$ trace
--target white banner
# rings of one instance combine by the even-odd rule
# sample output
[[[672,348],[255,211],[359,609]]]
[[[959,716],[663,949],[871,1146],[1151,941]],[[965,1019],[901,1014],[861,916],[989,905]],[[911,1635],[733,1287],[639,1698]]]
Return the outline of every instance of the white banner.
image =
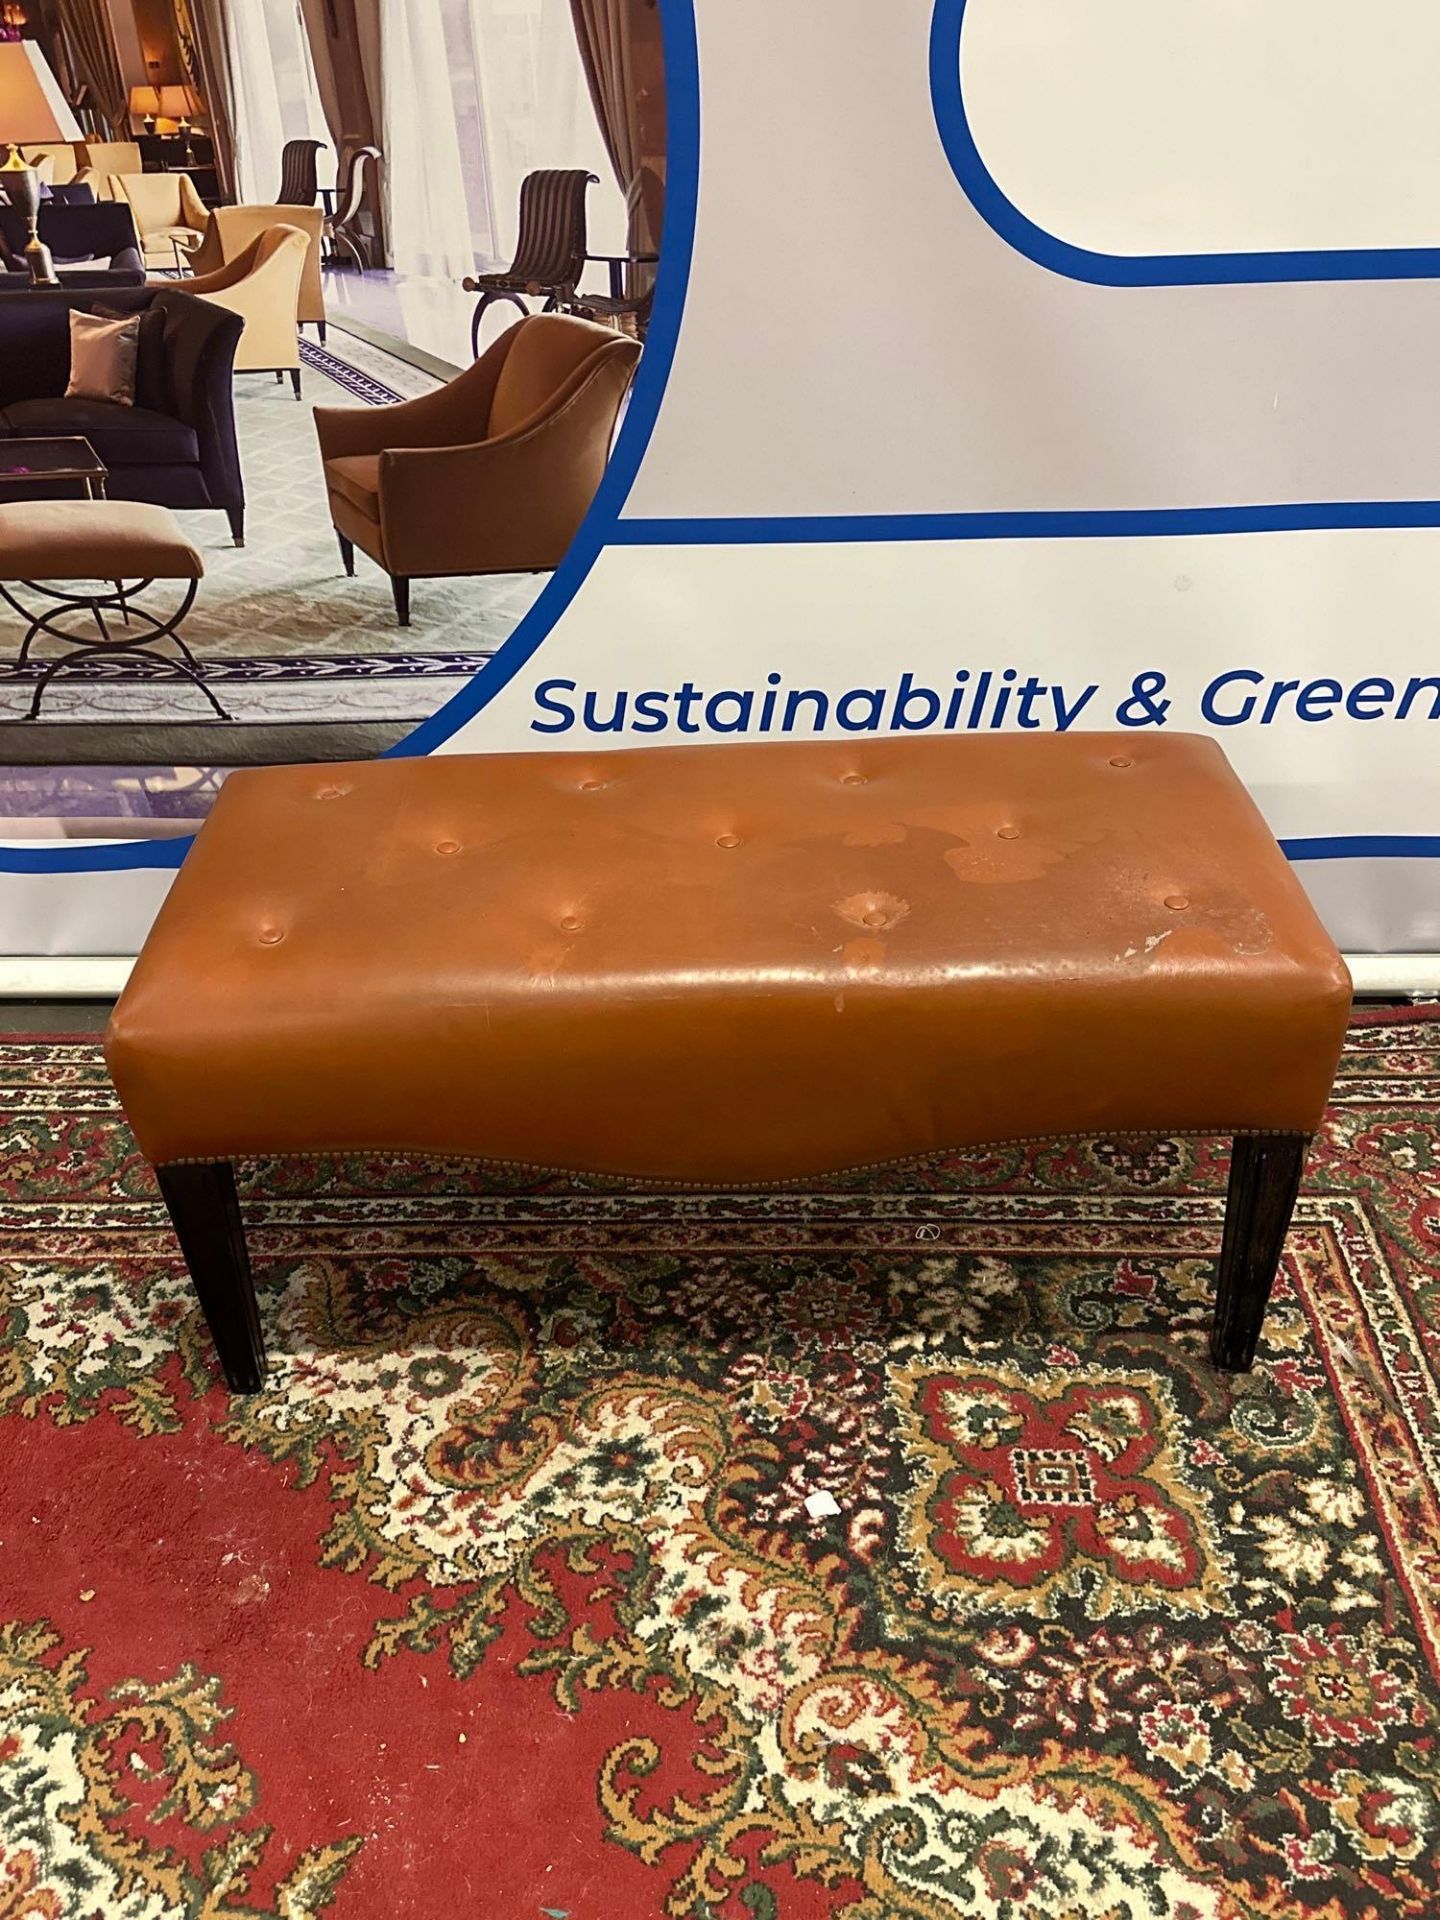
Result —
[[[665,0],[671,141],[660,292],[634,399],[601,494],[570,557],[495,661],[402,751],[585,750],[683,741],[1082,728],[1202,730],[1223,742],[1345,948],[1381,954],[1440,950],[1440,283],[1440,124],[1432,100],[1440,33],[1427,0],[1392,0],[1374,20],[1330,0],[1247,8],[1118,0],[787,0]],[[43,888],[1,892],[12,951],[73,951],[77,925],[105,951],[127,950],[58,901],[89,878],[48,869]],[[131,939],[145,910],[111,920]]]

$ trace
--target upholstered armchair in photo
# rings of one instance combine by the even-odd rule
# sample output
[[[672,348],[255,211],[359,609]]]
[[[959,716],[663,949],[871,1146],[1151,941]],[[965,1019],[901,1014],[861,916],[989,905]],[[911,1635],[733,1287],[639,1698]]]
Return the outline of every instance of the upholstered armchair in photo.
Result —
[[[67,141],[34,143],[21,141],[21,156],[36,172],[42,183],[52,186],[73,183],[80,169],[76,159],[75,144]]]
[[[78,169],[91,171],[103,177],[113,175],[140,175],[144,170],[140,147],[136,141],[82,141],[74,147]]]
[[[261,234],[280,225],[295,228],[307,235],[308,247],[301,274],[297,320],[302,324],[315,324],[322,342],[326,339],[326,313],[321,275],[321,248],[324,213],[320,207],[304,207],[280,203],[264,203],[212,208],[205,222],[203,239],[186,255],[193,274],[203,278],[237,259]]]
[[[636,342],[600,326],[564,315],[537,315],[516,323],[472,366],[440,391],[386,408],[315,409],[332,519],[347,573],[353,573],[356,545],[390,575],[399,623],[409,625],[411,578],[551,570],[564,556],[600,484],[621,405],[641,349]]]
[[[183,281],[184,290],[241,316],[245,326],[234,360],[234,372],[273,371],[279,378],[288,371],[296,400],[302,398],[297,307],[300,283],[309,244],[309,237],[294,226],[285,225],[269,228],[232,261],[210,273]]]
[[[140,234],[146,268],[175,270],[183,264],[182,254],[199,244],[208,214],[187,173],[142,173],[110,175],[111,197],[128,201]]]

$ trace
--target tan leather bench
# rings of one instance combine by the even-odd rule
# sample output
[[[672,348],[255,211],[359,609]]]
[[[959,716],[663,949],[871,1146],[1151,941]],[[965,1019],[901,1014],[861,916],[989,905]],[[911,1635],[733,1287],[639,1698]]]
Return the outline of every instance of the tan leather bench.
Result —
[[[106,1055],[133,1128],[158,1177],[232,1387],[257,1388],[265,1360],[232,1173],[237,1157],[383,1149],[712,1186],[789,1180],[1000,1140],[1116,1132],[1236,1135],[1212,1350],[1221,1368],[1250,1366],[1311,1134],[1324,1110],[1351,1003],[1349,976],[1267,829],[1215,743],[1187,736],[1070,734],[687,747],[636,752],[460,757],[245,771],[231,776],[168,898],[109,1027]]]

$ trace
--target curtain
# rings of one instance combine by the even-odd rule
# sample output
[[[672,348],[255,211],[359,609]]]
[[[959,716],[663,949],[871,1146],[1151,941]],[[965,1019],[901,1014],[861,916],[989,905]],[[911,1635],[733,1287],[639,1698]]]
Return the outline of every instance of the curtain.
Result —
[[[58,0],[57,15],[69,42],[77,81],[85,88],[89,104],[103,116],[114,136],[128,138],[128,91],[119,62],[112,26],[105,0]]]
[[[525,175],[536,169],[583,168],[598,178],[586,197],[589,251],[599,253],[623,251],[626,232],[624,195],[614,185],[612,164],[592,105],[571,12],[571,0],[441,0],[449,21],[453,90],[459,120],[476,250],[490,268],[510,263],[516,249],[520,188]]]
[[[206,123],[214,144],[216,165],[223,190],[232,195],[238,195],[235,171],[235,133],[236,109],[234,80],[230,63],[226,0],[176,0],[174,8],[182,62],[204,102]]]
[[[458,134],[451,104],[450,70],[440,0],[379,0],[379,63],[382,86],[387,217],[394,266],[401,274],[454,280],[474,271],[475,262]]]
[[[617,182],[627,199],[627,249],[638,254],[657,252],[661,235],[665,157],[665,97],[661,32],[654,0],[570,0],[576,36],[593,106]],[[653,270],[640,267],[629,274],[630,292],[639,292],[653,277]]]
[[[599,127],[620,189],[627,195],[640,167],[640,146],[635,84],[632,69],[631,0],[570,0],[582,63]]]
[[[342,154],[347,146],[382,145],[383,117],[379,53],[380,39],[379,0],[300,0],[320,104],[336,153]],[[378,244],[377,263],[385,256],[383,211],[377,172],[372,164],[366,171],[364,204]]]
[[[79,89],[79,79],[73,68],[69,44],[60,19],[56,0],[37,0],[35,15],[37,24],[36,35],[46,59],[67,101],[73,106]]]
[[[269,203],[278,191],[285,134],[265,15],[261,0],[222,0],[226,33],[226,47],[232,80],[234,167],[237,193],[243,202]]]
[[[327,125],[338,153],[345,141],[357,132],[348,121],[341,102],[336,57],[339,41],[339,22],[335,0],[302,0],[302,10],[318,92]]]
[[[268,203],[275,199],[281,182],[282,150],[287,139],[313,138],[325,143],[327,131],[298,0],[212,0],[223,17],[230,78],[236,183],[242,201]]]

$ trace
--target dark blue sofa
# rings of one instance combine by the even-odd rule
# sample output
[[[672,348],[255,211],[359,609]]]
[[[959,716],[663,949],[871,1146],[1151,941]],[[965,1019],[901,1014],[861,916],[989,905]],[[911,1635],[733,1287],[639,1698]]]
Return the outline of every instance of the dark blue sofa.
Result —
[[[130,206],[119,202],[72,203],[54,199],[42,202],[39,212],[39,236],[50,249],[60,278],[68,288],[142,286],[145,278],[143,257]],[[29,234],[24,213],[6,202],[0,204],[0,292],[29,286],[29,275],[22,255]],[[100,262],[104,264],[67,269],[67,261]]]
[[[175,287],[119,288],[93,293],[32,290],[21,296],[0,298],[0,459],[6,438],[85,435],[108,469],[107,492],[112,498],[145,501],[177,508],[216,508],[226,511],[237,544],[244,544],[244,489],[235,431],[232,396],[233,362],[244,324],[240,316]],[[64,396],[70,373],[69,314],[72,309],[144,313],[134,406]]]

